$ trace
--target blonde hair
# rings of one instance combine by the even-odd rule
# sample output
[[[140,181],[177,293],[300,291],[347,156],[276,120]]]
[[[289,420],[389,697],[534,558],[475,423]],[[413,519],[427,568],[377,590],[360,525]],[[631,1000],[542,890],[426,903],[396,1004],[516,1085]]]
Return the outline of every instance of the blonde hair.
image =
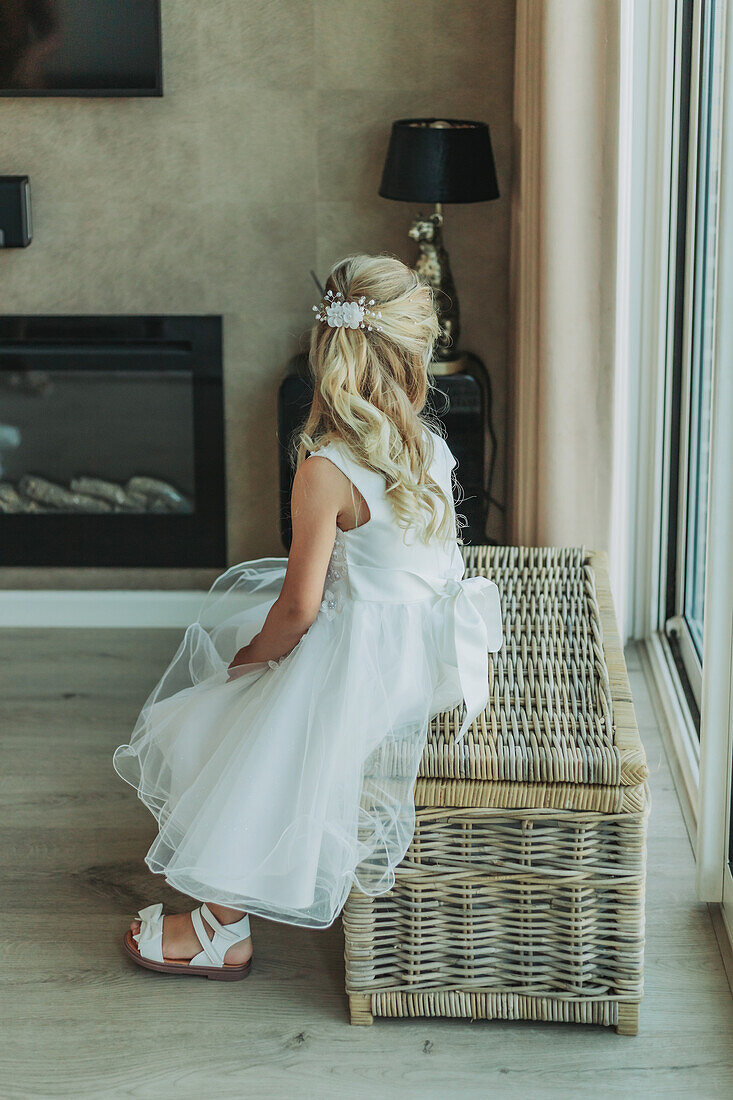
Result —
[[[344,442],[359,463],[383,476],[398,525],[428,541],[435,537],[445,540],[456,535],[452,503],[428,472],[434,455],[434,441],[424,427],[440,428],[423,412],[431,385],[427,371],[440,329],[431,288],[412,269],[392,256],[353,255],[336,264],[330,273],[324,290],[343,294],[343,300],[374,299],[373,310],[381,312],[377,329],[334,327],[317,320],[312,329],[309,360],[314,379],[314,395],[309,415],[297,443],[297,463],[304,461],[308,454],[333,441]]]

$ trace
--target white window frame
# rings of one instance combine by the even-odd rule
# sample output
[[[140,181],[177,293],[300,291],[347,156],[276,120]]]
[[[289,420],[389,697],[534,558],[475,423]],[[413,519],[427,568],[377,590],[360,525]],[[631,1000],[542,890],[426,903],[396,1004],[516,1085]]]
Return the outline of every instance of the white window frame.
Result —
[[[655,683],[670,740],[678,791],[692,840],[696,837],[699,772],[699,742],[665,630],[665,615],[667,506],[671,459],[667,433],[672,395],[673,302],[678,193],[676,172],[679,136],[681,31],[673,3],[658,4],[653,0],[629,0],[627,10],[622,12],[620,150],[632,134],[626,180],[622,175],[619,205],[619,266],[633,275],[625,284],[618,282],[617,309],[624,321],[622,330],[617,322],[616,374],[625,380],[617,385],[617,408],[628,408],[628,417],[617,416],[617,456],[626,447],[629,473],[624,505],[630,515],[627,537],[628,581],[618,593],[631,638],[644,639],[647,665]],[[625,389],[623,406],[619,401],[619,389]],[[619,480],[618,460],[614,482]]]
[[[692,659],[693,688],[700,701],[700,737],[699,741],[665,631],[666,539],[670,452],[664,425],[669,422],[673,312],[670,297],[675,266],[677,193],[673,167],[677,162],[680,98],[679,66],[680,36],[674,5],[646,0],[628,0],[622,32],[620,148],[631,167],[619,198],[619,267],[629,275],[619,289],[617,336],[617,394],[624,398],[631,427],[630,450],[616,470],[636,471],[621,488],[631,502],[626,543],[629,558],[628,581],[622,592],[630,636],[645,640],[645,653],[666,721],[667,745],[698,862],[698,890],[701,900],[720,903],[729,933],[733,932],[733,886],[728,849],[733,751],[733,431],[733,308],[716,310],[702,674],[695,683]],[[718,244],[717,301],[733,303],[733,3],[726,3],[722,154]],[[690,342],[692,301],[687,286],[685,340]],[[691,157],[688,201],[695,210],[693,162]],[[687,217],[687,234],[695,232],[695,217]],[[697,102],[691,99],[691,118],[697,118]],[[680,629],[682,648],[692,643]],[[692,34],[700,34],[698,16]],[[693,73],[693,98],[698,85]]]
[[[704,612],[704,650],[701,719],[701,758],[698,824],[698,893],[702,901],[723,901],[723,915],[730,933],[733,928],[733,880],[729,858],[729,839],[731,804],[731,767],[733,758],[733,431],[733,315],[730,305],[716,310],[712,403],[711,447]],[[721,180],[718,238],[717,303],[733,303],[733,15],[730,4],[726,13],[723,89]]]

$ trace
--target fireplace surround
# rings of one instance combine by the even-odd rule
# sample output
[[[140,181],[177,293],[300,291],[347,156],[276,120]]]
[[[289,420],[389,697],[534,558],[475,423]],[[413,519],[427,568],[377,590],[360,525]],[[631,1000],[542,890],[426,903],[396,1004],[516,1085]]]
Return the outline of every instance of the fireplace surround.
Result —
[[[220,316],[0,316],[0,566],[185,567],[220,568],[226,564],[226,508],[222,374],[222,324]]]

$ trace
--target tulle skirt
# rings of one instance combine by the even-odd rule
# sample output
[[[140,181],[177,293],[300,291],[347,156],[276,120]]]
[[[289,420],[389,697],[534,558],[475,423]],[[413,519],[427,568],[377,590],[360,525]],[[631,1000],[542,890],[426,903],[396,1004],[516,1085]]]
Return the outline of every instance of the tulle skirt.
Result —
[[[158,821],[159,832],[146,857],[147,865],[184,894],[294,924],[325,928],[337,917],[353,884],[369,896],[390,890],[414,831],[413,789],[432,715],[461,701],[452,631],[434,597],[410,603],[378,603],[342,599],[338,608],[323,610],[295,648],[278,663],[253,665],[231,682],[226,669],[236,651],[258,632],[281,587],[287,563],[281,558],[235,565],[216,582],[170,664],[144,706],[129,743],[118,748],[113,760],[118,774],[133,786]]]

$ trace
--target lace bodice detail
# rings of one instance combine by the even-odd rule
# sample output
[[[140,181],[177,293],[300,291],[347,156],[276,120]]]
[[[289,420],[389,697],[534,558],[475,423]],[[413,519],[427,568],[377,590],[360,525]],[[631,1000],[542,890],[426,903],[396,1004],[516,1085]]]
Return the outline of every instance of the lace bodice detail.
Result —
[[[334,545],[326,575],[320,612],[331,621],[342,608],[348,582],[347,564],[344,534],[341,530],[337,529]]]

